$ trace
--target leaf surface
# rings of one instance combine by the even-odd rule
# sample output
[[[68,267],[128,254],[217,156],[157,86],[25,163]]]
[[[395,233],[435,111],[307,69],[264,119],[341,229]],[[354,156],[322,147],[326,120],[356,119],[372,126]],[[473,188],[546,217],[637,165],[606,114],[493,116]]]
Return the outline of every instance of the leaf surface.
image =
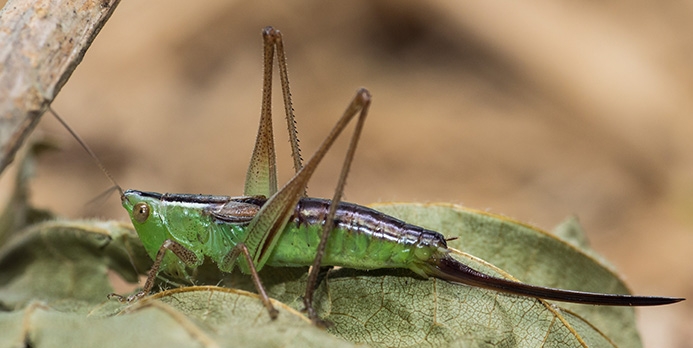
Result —
[[[24,342],[66,345],[70,344],[128,346],[174,345],[179,346],[263,346],[288,345],[313,346],[364,344],[373,346],[552,347],[636,347],[640,345],[631,308],[622,308],[554,303],[420,277],[406,270],[372,270],[335,269],[327,273],[316,294],[316,307],[323,318],[333,324],[325,332],[311,325],[301,313],[306,274],[306,268],[265,268],[260,274],[281,315],[273,323],[256,295],[232,288],[254,290],[249,277],[236,272],[229,275],[220,274],[213,264],[199,269],[197,283],[220,283],[228,287],[187,287],[160,292],[130,305],[106,300],[105,295],[113,291],[108,276],[110,270],[131,281],[148,268],[150,263],[131,227],[120,223],[89,221],[58,221],[35,225],[16,236],[0,250],[0,327],[4,342]],[[450,205],[396,204],[376,207],[390,214],[459,239],[450,241],[449,245],[472,255],[458,255],[459,260],[480,271],[499,276],[506,272],[523,281],[533,284],[589,291],[628,292],[621,280],[606,266],[587,252],[551,234],[506,218]]]

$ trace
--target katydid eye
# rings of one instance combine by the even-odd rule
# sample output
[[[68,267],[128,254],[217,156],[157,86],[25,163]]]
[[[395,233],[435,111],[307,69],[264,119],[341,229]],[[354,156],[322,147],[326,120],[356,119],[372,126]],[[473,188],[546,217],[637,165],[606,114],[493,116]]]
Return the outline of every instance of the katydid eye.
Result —
[[[140,202],[135,205],[133,209],[133,214],[134,220],[138,222],[139,223],[144,223],[148,218],[150,214],[150,208],[148,204],[143,202]]]

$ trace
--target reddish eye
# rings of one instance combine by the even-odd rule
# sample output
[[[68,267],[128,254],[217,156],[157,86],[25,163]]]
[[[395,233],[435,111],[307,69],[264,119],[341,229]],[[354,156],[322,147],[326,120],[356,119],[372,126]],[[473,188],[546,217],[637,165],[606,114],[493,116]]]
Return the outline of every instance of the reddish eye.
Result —
[[[143,202],[140,202],[135,205],[133,209],[133,214],[134,220],[138,222],[139,223],[144,223],[148,218],[150,214],[150,208],[148,204]]]

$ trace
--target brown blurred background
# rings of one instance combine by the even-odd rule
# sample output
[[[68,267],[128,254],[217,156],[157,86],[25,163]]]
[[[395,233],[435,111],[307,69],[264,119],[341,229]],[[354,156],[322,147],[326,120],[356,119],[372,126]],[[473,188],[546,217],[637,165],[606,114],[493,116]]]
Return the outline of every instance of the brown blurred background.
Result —
[[[304,159],[314,151],[360,86],[368,87],[374,100],[348,184],[346,200],[363,204],[380,201],[451,202],[503,214],[549,229],[574,213],[579,216],[595,248],[615,264],[636,293],[688,297],[692,300],[673,306],[639,309],[641,331],[648,347],[687,347],[693,339],[693,103],[693,3],[642,1],[636,2],[530,1],[521,5],[498,0],[472,4],[432,1],[426,4],[410,1],[295,1],[290,4],[258,1],[123,1],[53,105],[91,145],[123,187],[155,191],[240,195],[259,117],[262,63],[261,27],[272,25],[284,32],[290,76]],[[110,185],[92,162],[53,120],[46,117],[40,128],[44,135],[58,141],[63,150],[42,157],[32,191],[35,204],[71,218],[91,216],[126,219],[115,197],[102,204],[85,205]],[[331,197],[343,156],[345,140],[325,161],[310,183],[310,195]],[[275,116],[281,183],[289,178],[292,172],[282,117],[279,89],[275,89]]]

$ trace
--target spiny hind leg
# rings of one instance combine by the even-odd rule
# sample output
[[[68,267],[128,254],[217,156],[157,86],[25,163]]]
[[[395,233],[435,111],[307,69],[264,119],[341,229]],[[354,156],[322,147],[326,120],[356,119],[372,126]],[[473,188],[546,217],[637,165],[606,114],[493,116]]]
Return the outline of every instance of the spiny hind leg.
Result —
[[[225,272],[231,272],[233,269],[237,258],[242,254],[246,260],[251,277],[252,278],[257,291],[260,296],[263,303],[267,309],[272,320],[277,319],[278,311],[273,307],[259,276],[259,275],[250,255],[248,248],[244,243],[238,243],[223,259],[220,265],[220,269]]]
[[[273,45],[276,49],[277,64],[281,83],[287,126],[295,172],[298,172],[302,167],[302,162],[295,120],[290,91],[285,51],[283,44],[282,36],[280,31],[271,27],[266,27],[263,31],[263,37],[266,46]],[[269,69],[273,69],[270,64]],[[266,65],[265,69],[269,68]]]
[[[294,114],[291,99],[286,61],[281,32],[271,27],[265,27],[262,33],[264,44],[264,64],[261,114],[256,141],[246,176],[244,195],[249,196],[261,195],[269,198],[277,192],[276,161],[271,112],[273,63],[276,51],[277,62],[281,83],[288,131],[295,171],[298,172],[302,167],[302,163]]]
[[[153,264],[147,274],[147,278],[144,286],[141,291],[127,297],[113,293],[108,295],[109,299],[115,298],[122,302],[132,302],[140,299],[150,293],[157,275],[161,267],[166,251],[171,251],[181,260],[187,265],[193,267],[198,264],[199,260],[197,256],[193,252],[177,242],[169,239],[166,239],[158,251]]]

